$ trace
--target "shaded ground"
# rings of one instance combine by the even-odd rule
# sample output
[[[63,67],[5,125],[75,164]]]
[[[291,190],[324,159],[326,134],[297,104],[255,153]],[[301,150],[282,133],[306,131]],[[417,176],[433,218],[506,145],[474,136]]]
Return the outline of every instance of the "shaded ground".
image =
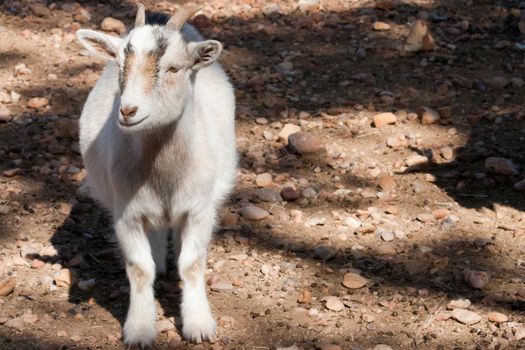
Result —
[[[322,0],[312,11],[298,10],[294,2],[234,1],[213,0],[194,22],[205,36],[222,41],[227,46],[222,60],[235,86],[238,99],[238,149],[241,156],[238,185],[223,213],[223,224],[210,251],[208,278],[233,284],[232,290],[209,292],[219,324],[220,343],[195,346],[180,342],[176,329],[160,334],[155,347],[250,349],[268,349],[293,345],[310,350],[327,341],[345,349],[364,349],[383,342],[396,349],[477,349],[525,347],[517,332],[524,321],[523,242],[523,195],[512,186],[522,178],[524,125],[523,116],[523,53],[513,45],[522,40],[515,11],[521,5],[516,1],[480,1],[462,6],[452,1],[402,1],[387,9],[379,2]],[[16,277],[16,290],[0,300],[0,349],[121,349],[120,325],[126,314],[128,285],[115,246],[110,220],[97,205],[77,192],[83,175],[77,140],[77,120],[84,100],[104,64],[86,56],[74,40],[74,18],[85,8],[92,18],[81,26],[98,28],[103,18],[111,15],[131,25],[135,9],[130,2],[47,2],[48,12],[36,17],[26,1],[5,1],[0,8],[0,77],[2,93],[20,93],[20,102],[1,102],[13,119],[0,123],[0,171],[9,170],[0,179],[0,275]],[[327,153],[309,160],[291,153],[277,136],[286,123],[293,123],[322,140]],[[438,48],[434,52],[404,55],[400,53],[409,24],[426,10]],[[177,311],[179,290],[172,273],[157,282],[159,318],[180,327]],[[296,202],[262,201],[254,178],[265,171],[272,175],[272,195],[289,185],[304,193]],[[483,319],[470,327],[447,318],[446,307],[451,299],[470,298],[470,308]],[[451,114],[432,125],[423,125],[401,111],[414,112],[420,107],[450,107]],[[511,159],[521,172],[514,177],[486,173],[484,161],[493,156]],[[82,291],[74,282],[71,287],[56,287],[53,277],[62,268],[69,268],[80,281],[96,279],[93,291]],[[486,271],[491,277],[486,287],[478,290],[464,282],[464,270]],[[247,221],[236,213],[250,202],[271,213],[261,222]],[[366,286],[357,290],[342,287],[343,275],[350,271],[359,272],[369,280]],[[374,129],[371,119],[381,110],[398,114],[397,124]],[[406,159],[417,154],[429,156],[429,166],[406,170]],[[346,303],[341,312],[327,310],[323,298],[333,295]],[[396,187],[387,191],[377,185],[385,173],[393,177]],[[27,103],[31,97],[48,97],[47,107],[30,108]],[[147,7],[172,12],[175,4],[146,1]],[[508,322],[492,323],[487,317],[493,310],[508,315]],[[379,20],[392,25],[389,31],[372,31],[372,24]],[[387,147],[388,137],[406,138],[399,148]],[[495,88],[494,77],[503,77],[509,82],[505,87]],[[23,62],[32,72],[26,76],[14,67]],[[386,243],[381,237],[384,232],[395,232],[395,239]],[[306,304],[296,302],[306,291],[312,295]],[[25,320],[15,328],[11,319]],[[452,148],[451,158],[443,147]]]

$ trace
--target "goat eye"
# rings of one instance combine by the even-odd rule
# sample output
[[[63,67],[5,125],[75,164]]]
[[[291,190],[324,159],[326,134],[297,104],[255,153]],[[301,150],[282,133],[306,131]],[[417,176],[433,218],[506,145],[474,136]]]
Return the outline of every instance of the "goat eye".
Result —
[[[168,68],[167,71],[167,72],[176,73],[179,71],[179,68],[172,66]]]

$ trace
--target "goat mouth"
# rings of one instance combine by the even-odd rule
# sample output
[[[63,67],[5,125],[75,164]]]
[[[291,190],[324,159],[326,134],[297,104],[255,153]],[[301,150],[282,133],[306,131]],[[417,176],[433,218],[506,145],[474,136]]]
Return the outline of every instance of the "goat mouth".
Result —
[[[120,126],[127,127],[131,127],[137,125],[141,123],[146,119],[149,117],[147,116],[138,121],[130,123],[124,122],[123,121],[119,119],[118,123],[119,123]]]

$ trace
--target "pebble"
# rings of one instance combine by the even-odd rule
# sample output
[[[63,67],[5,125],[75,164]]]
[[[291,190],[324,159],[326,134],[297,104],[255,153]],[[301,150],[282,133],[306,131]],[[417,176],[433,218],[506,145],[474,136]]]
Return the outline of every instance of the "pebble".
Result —
[[[45,17],[49,16],[50,12],[50,11],[44,4],[36,2],[29,5],[29,8],[31,12],[37,16],[41,17]]]
[[[515,332],[514,337],[515,335],[516,340],[520,340],[525,338],[525,327],[521,326],[515,328]]]
[[[80,7],[76,12],[74,16],[74,18],[77,22],[82,23],[86,23],[90,21],[91,20],[91,16],[89,12],[86,8]]]
[[[485,82],[490,88],[495,89],[502,89],[506,87],[510,82],[510,80],[504,77],[500,76],[495,76],[484,80]]]
[[[232,284],[228,282],[220,281],[220,280],[215,282],[210,285],[211,290],[219,292],[228,291],[233,290],[234,288]]]
[[[296,3],[298,4],[298,8],[302,11],[309,11],[313,10],[317,8],[319,4],[319,0],[300,0]]]
[[[272,175],[269,173],[261,173],[263,174],[258,174],[256,177],[256,182],[257,186],[261,187],[265,187],[271,184],[272,182]]]
[[[325,153],[326,149],[320,139],[306,132],[299,131],[288,136],[288,144],[291,150],[303,156],[313,155],[318,154]]]
[[[68,269],[61,269],[55,276],[54,280],[55,284],[59,287],[69,287],[72,283],[73,277],[71,271]]]
[[[10,328],[15,329],[19,331],[22,331],[24,327],[24,323],[21,318],[17,317],[15,318],[10,319],[4,323],[4,326]]]
[[[344,349],[340,346],[336,344],[328,343],[322,343],[322,342],[318,344],[317,348],[320,350],[342,350]]]
[[[304,289],[300,294],[297,300],[298,303],[302,304],[306,304],[311,302],[312,298],[311,292],[308,289]]]
[[[353,272],[349,272],[344,274],[342,285],[347,288],[350,289],[359,289],[364,287],[368,284],[369,280],[365,278],[358,274]]]
[[[395,114],[388,112],[384,113],[381,113],[374,116],[373,119],[374,126],[377,128],[380,128],[390,124],[394,124],[397,122],[397,118]]]
[[[12,293],[15,288],[16,284],[16,278],[10,276],[6,277],[5,277],[0,280],[0,296],[6,296]]]
[[[362,315],[362,320],[367,323],[371,323],[375,321],[375,316],[371,314],[366,313]]]
[[[29,99],[27,103],[27,106],[34,109],[38,109],[47,106],[49,102],[47,98],[43,97],[36,97]]]
[[[379,344],[375,345],[372,349],[371,347],[371,350],[393,350],[393,348],[388,345],[384,344]]]
[[[520,191],[525,191],[525,179],[522,180],[514,184],[514,186],[513,186],[515,190]]]
[[[394,177],[390,175],[384,175],[379,178],[379,186],[385,191],[390,191],[396,188],[396,182]]]
[[[282,189],[280,194],[284,201],[294,201],[298,199],[300,194],[300,193],[293,188],[291,187],[286,187]]]
[[[124,23],[121,21],[111,17],[105,17],[101,24],[101,29],[105,31],[116,32],[120,34],[123,34],[126,30]]]
[[[167,333],[167,332],[175,329],[175,325],[168,319],[164,319],[157,322],[156,327],[157,332],[160,333]]]
[[[39,318],[38,315],[37,315],[30,313],[25,313],[19,318],[26,324],[33,324],[37,322]]]
[[[428,159],[427,157],[416,154],[409,157],[405,160],[406,165],[410,167],[413,167],[427,165],[428,163]]]
[[[465,309],[471,306],[471,301],[468,299],[457,299],[455,300],[451,300],[447,305],[447,309],[451,310],[454,309]]]
[[[269,216],[269,213],[265,210],[256,206],[252,205],[247,205],[239,210],[240,215],[246,219],[248,220],[257,221],[262,220]]]
[[[463,274],[464,280],[467,284],[473,288],[477,289],[481,289],[485,287],[488,283],[490,279],[490,277],[488,273],[484,271],[466,270],[465,270]]]
[[[440,120],[440,116],[438,112],[430,108],[426,107],[422,107],[419,112],[421,120],[422,125],[427,125],[434,124]]]
[[[407,140],[405,135],[401,133],[400,133],[393,136],[389,136],[387,139],[386,143],[388,147],[396,149],[397,148],[407,147],[409,144],[408,140]]]
[[[340,299],[338,297],[334,296],[329,296],[322,299],[325,301],[325,305],[326,309],[333,311],[338,312],[342,311],[344,309],[344,305]]]
[[[389,30],[391,29],[391,25],[387,23],[379,21],[373,23],[373,29],[376,31],[384,31]]]
[[[386,242],[389,242],[394,240],[395,239],[395,235],[392,231],[382,230],[381,233],[381,239]]]
[[[454,156],[454,152],[452,148],[448,146],[444,146],[446,147],[442,147],[440,150],[442,157],[446,160],[451,160]]]
[[[508,316],[502,313],[496,312],[490,312],[487,316],[488,320],[491,322],[497,323],[501,323],[508,322],[509,319]]]
[[[485,160],[485,171],[493,173],[503,175],[511,176],[515,176],[519,174],[516,165],[509,159],[497,157],[490,157]]]
[[[20,168],[13,168],[11,169],[5,170],[1,173],[5,176],[8,177],[12,177],[18,174],[21,170]]]
[[[456,309],[452,310],[451,314],[452,318],[453,318],[459,322],[468,325],[472,325],[477,323],[481,321],[481,316],[471,311],[463,309]]]
[[[12,118],[12,112],[8,108],[4,106],[0,106],[0,122],[7,122],[11,120]]]
[[[90,291],[95,288],[96,284],[96,283],[95,279],[90,279],[88,280],[83,280],[79,281],[77,285],[80,290],[85,291]]]
[[[404,51],[408,52],[429,51],[434,50],[435,46],[435,42],[429,30],[428,25],[425,21],[421,20],[416,20],[411,27],[404,46]]]
[[[284,143],[287,143],[289,139],[289,136],[293,134],[301,131],[301,127],[294,124],[287,123],[282,129],[279,133],[278,136],[279,140]]]
[[[255,191],[255,193],[256,197],[262,201],[266,202],[275,203],[283,201],[279,192],[271,188],[260,188]]]

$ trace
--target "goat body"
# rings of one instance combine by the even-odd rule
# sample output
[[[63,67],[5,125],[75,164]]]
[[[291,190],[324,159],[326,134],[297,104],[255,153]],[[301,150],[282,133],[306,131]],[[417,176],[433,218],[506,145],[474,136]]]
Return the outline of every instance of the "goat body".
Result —
[[[83,160],[88,173],[87,182],[93,197],[111,212],[118,241],[124,256],[130,287],[130,307],[123,331],[125,342],[129,345],[148,346],[154,341],[156,314],[153,291],[154,274],[166,272],[167,236],[171,231],[175,244],[178,270],[183,283],[181,314],[183,322],[183,335],[193,341],[214,340],[216,327],[206,295],[204,277],[207,250],[216,220],[217,210],[234,185],[237,159],[235,149],[234,114],[235,105],[233,89],[220,65],[214,62],[194,68],[210,57],[202,56],[183,68],[159,73],[167,57],[158,58],[154,89],[150,94],[154,100],[147,108],[141,105],[142,95],[130,98],[125,94],[147,80],[144,76],[153,49],[142,46],[140,39],[161,34],[167,43],[166,56],[172,51],[190,51],[190,45],[206,44],[192,26],[186,24],[178,31],[170,27],[170,33],[165,34],[166,28],[146,25],[131,32],[127,42],[119,42],[114,52],[109,53],[116,61],[110,60],[88,98],[80,118],[80,143]],[[102,50],[107,50],[112,38],[101,37],[102,33],[84,31],[79,33],[79,38],[93,53],[102,48],[93,47],[103,39]],[[142,109],[151,111],[137,126],[123,115],[124,102],[137,104],[138,114]],[[119,83],[123,74],[128,74],[126,65],[130,60],[126,51],[131,46],[134,51],[133,62],[137,71],[123,91]]]

